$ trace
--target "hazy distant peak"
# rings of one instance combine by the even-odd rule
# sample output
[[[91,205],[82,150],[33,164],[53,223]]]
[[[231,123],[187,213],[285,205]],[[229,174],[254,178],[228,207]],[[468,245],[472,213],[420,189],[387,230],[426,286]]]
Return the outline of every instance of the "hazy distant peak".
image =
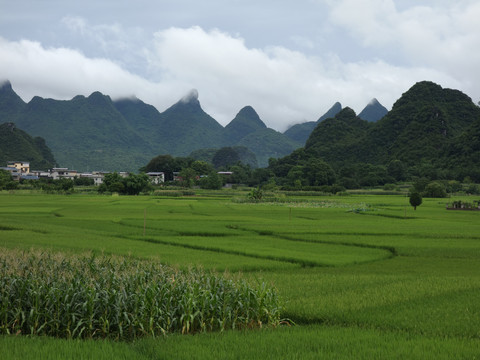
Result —
[[[199,94],[197,89],[191,89],[180,101],[183,103],[189,103],[193,101],[198,101],[198,98]]]
[[[248,118],[252,121],[257,123],[258,125],[262,127],[266,127],[266,126],[260,118],[258,114],[254,109],[253,107],[248,105],[242,108],[237,115],[237,117],[244,117]]]
[[[342,106],[340,102],[336,102],[328,111],[317,120],[317,122],[320,122],[328,118],[332,118],[342,110]]]
[[[12,89],[12,88],[11,84],[9,80],[0,80],[0,90],[7,90]]]
[[[362,111],[358,115],[361,119],[366,120],[371,122],[375,122],[379,120],[388,113],[388,110],[375,98],[373,98]]]
[[[139,103],[143,101],[141,100],[134,95],[127,95],[129,96],[124,96],[118,97],[114,99],[114,102],[128,102]]]

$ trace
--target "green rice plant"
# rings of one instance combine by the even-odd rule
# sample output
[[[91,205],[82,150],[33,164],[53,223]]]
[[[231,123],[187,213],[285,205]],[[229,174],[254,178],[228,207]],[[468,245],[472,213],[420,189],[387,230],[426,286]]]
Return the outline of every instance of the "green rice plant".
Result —
[[[194,283],[183,290],[184,297],[175,305],[161,301],[154,294],[174,288],[149,286],[148,296],[136,291],[145,287],[141,281],[129,285],[114,283],[105,275],[97,297],[114,309],[83,320],[80,327],[70,315],[70,334],[82,334],[79,339],[87,339],[90,326],[98,329],[93,339],[106,337],[107,341],[85,341],[58,339],[42,336],[0,336],[2,358],[27,358],[33,351],[40,358],[80,358],[106,358],[93,354],[96,347],[111,353],[111,357],[136,358],[345,358],[470,359],[478,357],[480,306],[480,224],[478,212],[446,211],[444,199],[425,199],[423,205],[414,212],[406,196],[352,195],[346,197],[278,196],[267,204],[232,203],[231,196],[245,197],[246,192],[208,192],[197,189],[195,197],[142,196],[130,197],[91,196],[86,194],[66,196],[29,193],[0,194],[0,246],[21,249],[36,248],[83,254],[87,250],[148,259],[173,265],[176,285],[180,290],[179,271],[193,266],[241,273],[253,285],[258,281],[274,285],[279,297],[286,300],[281,315],[290,319],[300,326],[271,329],[261,320],[263,329],[250,331],[225,331],[193,330],[201,327],[246,329],[260,326],[242,304],[235,308],[218,296],[210,296]],[[155,326],[155,318],[159,312],[171,319],[162,328],[172,336],[147,336]],[[42,309],[40,293],[48,290],[48,285],[35,292],[27,288],[34,309]],[[96,314],[95,296],[87,292],[86,314]],[[75,303],[75,295],[57,286],[56,297]],[[62,324],[60,310],[52,309],[51,323]],[[128,339],[134,328],[139,340],[125,343],[109,339]],[[247,318],[234,327],[225,325],[232,318]],[[102,335],[101,330],[112,332],[119,327],[123,335]],[[473,201],[468,196],[457,196],[448,201]],[[70,313],[82,313],[83,308],[69,305]],[[74,261],[69,257],[63,266],[77,268]],[[31,319],[42,326],[42,317],[33,313]],[[216,309],[219,316],[212,318],[206,309]],[[145,317],[135,317],[136,309],[144,309]],[[138,269],[147,269],[150,262],[141,261]],[[195,332],[196,336],[182,336],[182,331]],[[35,267],[26,264],[25,277]],[[348,211],[366,208],[367,203],[372,211]],[[121,311],[124,302],[132,311]],[[50,322],[35,333],[44,333]],[[118,258],[106,257],[116,266]],[[175,317],[177,307],[182,309],[182,315]],[[251,299],[246,289],[241,296]],[[24,312],[25,319],[30,319],[30,312]],[[318,266],[302,267],[302,263]],[[95,263],[104,257],[96,256]],[[20,312],[17,322],[23,321]],[[118,293],[110,295],[114,287]],[[134,294],[127,298],[122,293]]]
[[[189,333],[279,325],[281,306],[275,291],[264,284],[254,287],[242,280],[234,280],[198,269],[182,271],[149,261],[95,255],[70,257],[46,252],[23,252],[4,249],[0,258],[0,334],[44,335],[65,338],[93,338],[134,339],[145,336],[157,336],[175,332]]]
[[[231,331],[199,334],[195,336],[174,335],[160,338],[145,337],[134,342],[130,342],[60,339],[42,337],[0,336],[0,349],[2,349],[2,360],[29,359],[33,357],[44,360],[64,360],[93,359],[97,360],[124,359],[149,360],[156,359],[223,359],[227,360],[242,359],[256,360],[271,359],[339,359],[343,360],[402,359],[435,360],[466,359],[478,359],[478,339],[415,337],[408,333],[399,331],[383,331],[352,326],[348,327],[334,326],[310,325],[308,326],[282,327],[278,329],[266,329],[250,331]]]

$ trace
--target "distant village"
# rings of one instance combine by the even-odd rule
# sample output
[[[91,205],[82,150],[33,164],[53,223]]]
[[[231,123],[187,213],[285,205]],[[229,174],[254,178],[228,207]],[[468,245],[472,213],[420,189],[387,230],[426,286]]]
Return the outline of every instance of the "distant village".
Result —
[[[0,169],[10,172],[13,179],[17,181],[24,180],[38,180],[42,178],[58,180],[64,178],[73,180],[76,178],[86,178],[93,179],[94,185],[102,185],[104,176],[111,172],[103,171],[80,172],[66,168],[53,168],[47,171],[41,170],[30,170],[30,162],[18,161],[8,161],[7,166]],[[145,174],[148,175],[152,184],[154,185],[158,185],[165,182],[165,176],[164,172],[149,172]],[[181,179],[178,172],[173,172],[173,181],[180,181]],[[118,172],[119,175],[123,177],[128,177],[129,173],[127,172]],[[219,171],[218,174],[225,175],[231,175],[232,172]]]
[[[95,185],[99,185],[103,183],[104,176],[110,172],[103,171],[79,172],[76,170],[71,170],[67,168],[53,168],[47,171],[30,169],[30,163],[21,161],[8,161],[6,167],[0,168],[11,173],[13,179],[18,181],[23,180],[37,180],[43,178],[48,179],[48,178],[56,180],[63,178],[73,180],[76,178],[86,178],[93,179]],[[159,184],[165,182],[165,176],[163,172],[150,172],[146,174],[150,177],[152,184]],[[123,177],[128,177],[129,173],[127,172],[118,172],[119,175]]]

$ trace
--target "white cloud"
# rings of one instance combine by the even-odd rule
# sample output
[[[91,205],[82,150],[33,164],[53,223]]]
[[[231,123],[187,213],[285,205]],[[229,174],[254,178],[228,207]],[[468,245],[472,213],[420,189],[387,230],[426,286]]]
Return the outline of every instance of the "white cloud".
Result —
[[[201,101],[205,109],[224,125],[230,121],[238,109],[248,104],[254,107],[268,126],[282,130],[292,123],[308,120],[315,120],[336,101],[341,101],[343,105],[353,107],[358,113],[374,96],[386,106],[390,107],[397,98],[417,81],[426,79],[440,82],[443,85],[459,85],[452,78],[437,71],[422,67],[406,68],[391,65],[378,59],[359,63],[344,63],[337,56],[313,57],[281,47],[271,47],[264,49],[251,49],[246,46],[244,39],[232,36],[216,29],[208,32],[198,27],[186,29],[171,28],[155,34],[155,52],[151,54],[152,66],[157,68],[169,82],[186,84],[199,90]]]
[[[330,22],[345,29],[366,48],[370,48],[373,53],[381,50],[385,52],[390,51],[398,56],[401,64],[406,67],[417,67],[430,68],[436,71],[448,74],[458,82],[463,90],[475,96],[480,96],[480,73],[477,66],[480,61],[480,21],[480,4],[477,0],[447,1],[438,2],[418,1],[399,9],[397,5],[401,3],[390,0],[368,0],[359,2],[355,0],[325,0],[330,7]]]
[[[0,79],[6,79],[10,80],[14,89],[26,102],[36,95],[47,98],[62,99],[70,99],[78,94],[87,96],[95,91],[99,91],[114,98],[125,97],[134,95],[149,103],[157,105],[163,105],[162,101],[177,101],[182,91],[175,92],[173,87],[168,88],[160,84],[154,83],[127,71],[111,60],[99,58],[89,58],[78,51],[65,48],[44,48],[40,43],[26,40],[11,42],[0,37]]]
[[[9,79],[17,92],[27,101],[35,95],[60,99],[68,99],[78,94],[87,95],[98,90],[115,98],[133,95],[163,111],[194,88],[198,89],[200,102],[205,110],[223,125],[227,124],[243,106],[252,105],[268,126],[282,131],[294,123],[317,120],[336,100],[358,112],[375,96],[387,108],[417,81],[431,80],[445,86],[463,89],[462,79],[449,75],[445,68],[428,67],[420,62],[403,66],[390,64],[380,59],[357,62],[344,61],[333,54],[311,56],[279,46],[260,48],[249,48],[244,39],[216,29],[207,31],[199,27],[165,29],[135,45],[123,35],[127,32],[120,25],[108,26],[92,26],[80,18],[64,18],[64,23],[86,38],[98,36],[98,41],[107,43],[119,38],[118,48],[122,48],[124,52],[134,51],[148,67],[147,73],[153,80],[135,74],[121,62],[102,57],[89,57],[76,50],[63,47],[45,48],[41,43],[26,40],[9,41],[0,37],[0,79]],[[368,44],[375,44],[375,32],[384,26],[381,22],[362,28]],[[465,18],[464,31],[476,26],[473,18]],[[374,22],[381,15],[365,15]],[[380,13],[391,11],[386,0],[386,4]],[[470,44],[475,38],[466,37],[465,44]],[[341,4],[348,4],[350,0],[344,0]],[[457,64],[452,56],[452,64]]]

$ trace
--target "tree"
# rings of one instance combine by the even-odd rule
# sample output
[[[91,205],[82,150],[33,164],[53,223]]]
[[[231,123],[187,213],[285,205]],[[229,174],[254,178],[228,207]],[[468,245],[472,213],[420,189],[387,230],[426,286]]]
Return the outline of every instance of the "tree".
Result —
[[[287,175],[287,177],[289,185],[293,185],[296,188],[301,188],[304,182],[306,182],[306,179],[304,179],[304,167],[300,165],[296,165],[296,166],[291,167]]]
[[[81,177],[75,177],[74,181],[74,185],[77,186],[89,186],[94,185],[94,180],[93,178]]]
[[[122,193],[124,190],[124,186],[122,181],[122,177],[116,172],[112,173],[109,173],[104,176],[102,184],[99,187],[98,191],[101,193],[108,191],[114,193],[112,192]]]
[[[409,201],[412,207],[414,207],[414,210],[416,210],[416,207],[421,205],[423,200],[421,195],[417,192],[413,192],[410,196]]]
[[[159,155],[150,160],[150,162],[143,168],[140,170],[147,172],[164,172],[166,181],[173,181],[173,173],[181,170],[188,161],[184,158],[175,158],[168,154],[166,155]]]
[[[217,169],[221,167],[224,167],[235,164],[239,161],[240,161],[240,158],[236,150],[231,147],[225,147],[218,150],[212,160],[213,164]]]
[[[252,173],[251,179],[249,180],[248,185],[250,186],[254,186],[262,184],[268,182],[274,175],[270,169],[266,168],[256,168]]]
[[[423,195],[424,197],[439,198],[443,198],[447,197],[447,194],[444,185],[438,182],[430,182],[425,188]]]
[[[209,189],[216,190],[220,189],[223,185],[222,179],[216,171],[211,171],[208,176],[201,179],[200,182],[201,187],[205,189]]]
[[[232,175],[230,177],[231,182],[237,184],[244,184],[248,183],[252,173],[250,165],[244,164],[240,162],[237,163],[237,164],[229,167],[229,170],[232,171]]]
[[[419,192],[419,193],[423,192],[430,181],[428,178],[422,177],[414,180],[413,186],[415,190],[415,192]]]
[[[124,178],[122,182],[124,186],[124,193],[131,195],[137,195],[141,192],[149,188],[150,184],[150,179],[145,173],[137,174],[130,174],[128,177]]]
[[[6,171],[7,170],[0,169],[0,190],[4,189],[8,189],[10,188],[12,183],[14,182],[10,172]]]
[[[400,181],[405,180],[406,176],[406,167],[401,160],[393,160],[388,164],[387,169],[388,175],[393,177],[396,181]]]
[[[336,179],[336,175],[334,171],[329,164],[322,160],[317,158],[311,158],[303,167],[304,179],[306,179],[311,186],[332,185]]]
[[[213,169],[212,165],[206,162],[207,161],[195,160],[190,166],[190,168],[192,168],[198,176],[205,175],[209,174]]]
[[[142,191],[146,190],[151,186],[150,181],[148,176],[144,173],[138,174],[130,174],[128,177],[124,178],[120,175],[118,173],[114,172],[105,175],[103,182],[100,186],[98,190],[101,193],[108,191],[113,193],[115,192],[120,194],[137,195]]]
[[[182,180],[181,181],[182,186],[190,188],[194,186],[197,175],[196,171],[194,169],[190,168],[184,168],[180,171],[179,175]]]

